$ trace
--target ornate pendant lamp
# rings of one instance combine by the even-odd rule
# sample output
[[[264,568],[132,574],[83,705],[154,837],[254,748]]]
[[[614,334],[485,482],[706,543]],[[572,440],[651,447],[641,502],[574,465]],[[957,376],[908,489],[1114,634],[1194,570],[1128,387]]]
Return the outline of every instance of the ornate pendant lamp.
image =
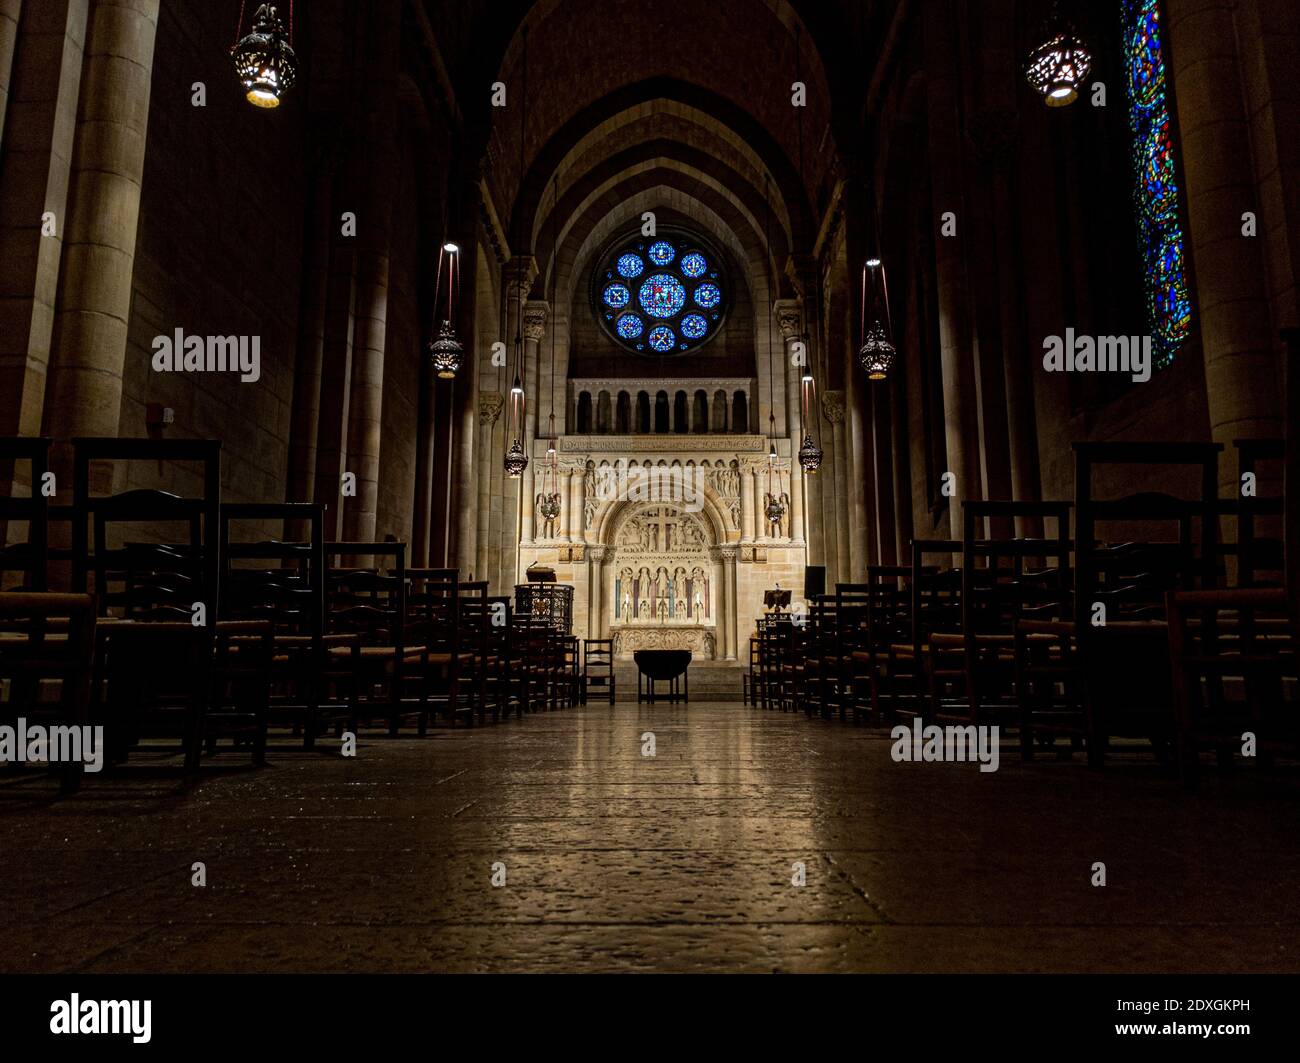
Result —
[[[289,29],[287,35],[275,3],[263,3],[254,15],[252,30],[234,45],[231,54],[237,75],[246,92],[246,97],[252,105],[270,110],[279,106],[282,95],[290,89],[297,79],[298,63],[292,46],[293,28],[293,1],[289,1]],[[243,30],[245,7],[241,4],[237,37]]]
[[[767,522],[775,528],[785,516],[785,505],[777,495],[777,455],[774,412],[769,411],[768,490],[765,495],[764,514]],[[774,344],[773,327],[774,307],[771,296],[775,294],[776,286],[771,283],[768,304],[768,330],[769,386],[775,387],[773,352]],[[767,178],[765,174],[765,233],[767,264],[771,268],[770,256],[771,252],[770,227],[771,212]]]
[[[815,385],[812,367],[810,336],[806,328],[801,337],[806,360],[801,373],[800,388],[801,420],[803,432],[797,456],[800,467],[808,474],[816,473],[822,463],[823,452],[814,436],[816,417],[812,413],[815,402]],[[801,187],[805,187],[803,125],[804,108],[799,108],[797,116],[798,124],[798,146]],[[802,83],[801,68],[801,27],[796,23],[796,81]]]
[[[525,291],[528,286],[524,262],[520,259],[516,272],[517,310],[516,334],[514,340],[516,372],[510,394],[507,436],[511,441],[504,457],[503,466],[508,477],[515,479],[521,477],[528,465],[529,459],[523,445],[524,435],[525,395],[522,380],[525,364],[522,328]],[[524,174],[524,139],[527,116],[527,49],[528,27],[525,23],[523,28],[521,109],[519,143],[519,174]]]
[[[1067,106],[1078,98],[1080,88],[1092,68],[1092,55],[1086,44],[1079,38],[1070,22],[1061,15],[1058,3],[1054,1],[1039,38],[1040,42],[1030,51],[1025,64],[1025,74],[1029,83],[1049,107]]]
[[[550,323],[551,355],[551,405],[549,419],[546,464],[543,470],[543,486],[540,510],[543,520],[554,521],[560,514],[562,506],[558,485],[558,456],[556,448],[555,411],[555,387],[556,345],[555,324],[553,318]],[[551,219],[551,240],[552,252],[550,271],[553,286],[555,282],[556,212],[558,204],[558,173],[553,182],[553,203]],[[552,288],[552,307],[556,297]]]
[[[427,344],[431,361],[437,377],[444,379],[453,379],[463,364],[464,344],[459,340],[452,323],[455,319],[455,277],[458,269],[459,247],[449,242],[444,244],[440,253],[435,290],[435,320],[439,320],[439,310],[444,311],[436,337]],[[442,281],[444,259],[447,259],[447,274],[448,282],[445,305],[442,301]]]
[[[878,257],[869,258],[864,267],[862,283],[862,320],[864,324],[865,334],[859,353],[860,363],[867,374],[869,380],[878,381],[887,379],[897,353],[880,318],[876,317],[870,326],[866,325],[866,307],[867,277],[870,270],[873,305],[875,301],[875,279],[878,271],[881,276],[885,317],[889,318],[888,298],[883,265]]]

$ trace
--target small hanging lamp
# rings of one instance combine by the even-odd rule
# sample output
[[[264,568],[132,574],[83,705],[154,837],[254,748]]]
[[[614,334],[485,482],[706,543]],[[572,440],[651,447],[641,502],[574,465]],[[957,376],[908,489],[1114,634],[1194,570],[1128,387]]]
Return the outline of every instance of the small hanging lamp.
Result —
[[[458,245],[447,241],[440,252],[435,288],[435,321],[441,316],[441,322],[436,337],[428,343],[427,347],[432,365],[437,377],[444,379],[453,379],[463,364],[464,346],[459,339],[452,323],[456,316],[455,299],[455,281],[458,265]],[[447,262],[446,276],[448,280],[445,301],[442,292],[442,283],[444,258]]]
[[[1080,88],[1092,68],[1092,55],[1087,46],[1076,33],[1071,23],[1061,15],[1059,4],[1054,0],[1040,36],[1041,42],[1031,50],[1025,64],[1025,74],[1029,83],[1049,107],[1067,106],[1078,98]]]
[[[859,350],[859,360],[869,380],[878,381],[887,379],[897,353],[881,320],[878,315],[869,327],[865,325],[867,318],[867,271],[870,270],[873,308],[876,302],[875,289],[876,272],[880,270],[883,295],[882,299],[886,320],[889,315],[887,287],[884,278],[884,267],[879,257],[868,258],[864,267],[862,285],[862,311],[860,320],[864,323],[864,336],[862,345]]]
[[[247,101],[260,108],[271,109],[279,106],[282,95],[290,89],[297,79],[298,63],[292,46],[293,22],[293,8],[290,0],[290,25],[287,35],[275,3],[263,3],[254,15],[252,30],[233,46],[231,53],[237,75],[246,92]],[[237,35],[243,31],[244,9],[242,3]]]

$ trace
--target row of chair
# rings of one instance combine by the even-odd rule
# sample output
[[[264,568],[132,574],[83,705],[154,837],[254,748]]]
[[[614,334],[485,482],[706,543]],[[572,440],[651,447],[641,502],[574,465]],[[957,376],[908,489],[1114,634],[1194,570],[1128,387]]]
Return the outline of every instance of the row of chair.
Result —
[[[578,639],[502,597],[489,596],[486,581],[463,581],[454,569],[407,568],[405,544],[394,542],[325,542],[325,506],[299,503],[221,503],[218,444],[210,441],[80,440],[74,442],[74,497],[71,506],[54,507],[36,488],[29,496],[4,499],[5,541],[0,573],[17,586],[0,595],[0,690],[3,718],[104,725],[109,763],[119,763],[148,738],[178,738],[188,773],[225,737],[250,749],[255,762],[265,758],[268,729],[285,728],[311,748],[320,737],[382,722],[392,735],[412,721],[421,735],[434,720],[470,723],[575,704],[582,690]],[[202,467],[193,498],[141,487],[91,494],[91,463],[108,462],[113,476],[130,483],[132,462],[195,461]],[[29,460],[32,485],[40,485],[48,468],[49,440],[0,440],[0,457]],[[49,594],[50,573],[63,563],[75,593]],[[73,766],[63,770],[64,786],[75,786],[81,774]],[[65,524],[62,546],[51,542],[50,528]],[[283,538],[266,537],[267,526],[283,527]]]
[[[752,704],[856,721],[918,717],[937,723],[992,724],[1017,729],[1024,757],[1061,739],[1087,750],[1090,765],[1102,766],[1112,738],[1147,738],[1163,761],[1179,764],[1187,781],[1195,781],[1200,751],[1212,748],[1226,764],[1231,749],[1252,746],[1265,760],[1280,749],[1296,752],[1300,726],[1296,713],[1296,638],[1287,610],[1280,539],[1268,533],[1281,517],[1281,497],[1254,493],[1225,502],[1217,497],[1218,446],[1211,444],[1077,444],[1075,502],[966,502],[961,540],[915,540],[909,566],[872,566],[864,584],[842,584],[809,602],[807,612],[762,617],[753,640],[747,698]],[[1199,486],[1188,498],[1155,491],[1104,502],[1093,497],[1095,469],[1117,463],[1152,467],[1191,466]],[[1257,473],[1283,457],[1281,442],[1252,440],[1237,444],[1242,469]],[[1098,537],[1135,524],[1145,537]],[[1236,521],[1235,542],[1220,542],[1220,524]]]

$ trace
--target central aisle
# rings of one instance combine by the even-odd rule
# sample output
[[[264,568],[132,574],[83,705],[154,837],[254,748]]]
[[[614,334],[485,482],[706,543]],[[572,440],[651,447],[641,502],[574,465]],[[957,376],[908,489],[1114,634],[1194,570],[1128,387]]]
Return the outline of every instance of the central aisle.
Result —
[[[642,707],[588,707],[398,740],[364,735],[357,761],[280,751],[260,773],[221,757],[195,792],[159,799],[159,778],[137,771],[60,802],[29,782],[1,787],[0,848],[8,868],[3,918],[38,927],[29,948],[0,960],[4,969],[378,971],[753,971],[1143,969],[1233,970],[1284,964],[1297,948],[1295,896],[1300,862],[1277,817],[1258,815],[1262,787],[1184,798],[1170,780],[1124,768],[1099,778],[1079,764],[1020,764],[1006,743],[1000,772],[980,775],[975,765],[893,764],[888,733],[723,704]],[[1105,860],[1111,886],[1091,887],[1090,867]],[[206,863],[207,887],[191,886],[192,862]],[[654,735],[655,757],[641,755],[647,732]],[[807,885],[791,884],[802,862]]]

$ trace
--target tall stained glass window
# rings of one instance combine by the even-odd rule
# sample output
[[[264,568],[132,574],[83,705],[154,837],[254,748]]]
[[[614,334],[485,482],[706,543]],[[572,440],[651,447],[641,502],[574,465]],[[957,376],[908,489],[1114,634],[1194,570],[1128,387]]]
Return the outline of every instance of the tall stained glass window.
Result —
[[[592,279],[593,307],[608,335],[621,346],[640,353],[657,355],[680,354],[696,349],[715,335],[727,310],[728,288],[717,253],[688,232],[662,232],[649,241],[633,235],[613,245],[600,261]]]
[[[1121,0],[1126,83],[1135,175],[1135,199],[1138,237],[1146,279],[1146,305],[1156,366],[1168,366],[1190,333],[1192,313],[1185,257],[1185,239],[1180,217],[1180,194],[1171,130],[1166,67],[1163,46],[1163,25],[1157,0]]]

